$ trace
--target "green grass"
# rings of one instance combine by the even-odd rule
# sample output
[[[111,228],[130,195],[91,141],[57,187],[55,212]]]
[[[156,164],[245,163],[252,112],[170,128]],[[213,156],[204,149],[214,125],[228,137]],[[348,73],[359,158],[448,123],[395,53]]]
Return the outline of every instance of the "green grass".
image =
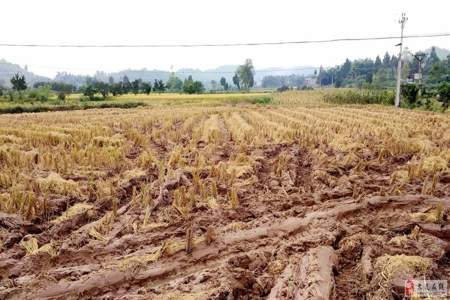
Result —
[[[0,114],[34,113],[39,112],[60,111],[81,110],[99,108],[132,108],[141,106],[145,106],[146,104],[142,102],[133,101],[121,102],[110,101],[96,102],[78,102],[73,101],[65,103],[39,103],[19,103],[11,102],[7,104],[0,102]]]
[[[142,94],[135,95],[131,94],[116,96],[110,96],[105,100],[97,100],[92,101],[88,100],[80,94],[74,94],[67,96],[66,101],[61,101],[53,97],[46,101],[38,101],[29,99],[21,100],[17,99],[11,102],[7,97],[0,98],[0,114],[13,113],[36,112],[56,111],[79,110],[97,108],[131,108],[141,106],[157,106],[188,105],[217,106],[227,104],[231,105],[242,104],[268,104],[272,102],[272,95],[265,93],[232,93],[210,94],[198,94],[194,95],[171,93],[153,93],[148,95]]]
[[[394,104],[395,95],[393,91],[389,90],[383,90],[361,89],[334,89],[327,91],[324,95],[324,101],[335,104],[381,104],[390,105]]]

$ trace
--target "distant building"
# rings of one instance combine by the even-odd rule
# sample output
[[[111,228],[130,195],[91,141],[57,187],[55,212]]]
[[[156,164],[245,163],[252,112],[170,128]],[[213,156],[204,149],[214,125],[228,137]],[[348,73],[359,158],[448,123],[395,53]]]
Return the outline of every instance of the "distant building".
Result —
[[[311,87],[314,88],[318,87],[317,80],[318,79],[314,76],[310,76],[305,78],[305,84],[307,87]]]

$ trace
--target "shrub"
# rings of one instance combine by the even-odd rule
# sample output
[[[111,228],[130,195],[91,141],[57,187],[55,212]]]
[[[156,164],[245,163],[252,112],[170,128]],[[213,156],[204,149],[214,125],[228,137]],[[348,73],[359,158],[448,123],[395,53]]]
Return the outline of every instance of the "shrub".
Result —
[[[184,82],[183,87],[183,91],[188,94],[199,94],[204,92],[204,87],[201,81],[193,81],[191,76]]]
[[[60,105],[55,105],[41,104],[29,106],[30,105],[20,105],[8,107],[0,108],[0,114],[9,114],[28,113],[32,113],[54,111],[63,111],[78,110],[100,108],[120,108],[124,109],[133,108],[141,106],[145,106],[146,104],[142,102],[106,102],[98,104],[94,102],[88,103],[82,103],[67,105],[68,104]]]
[[[284,85],[280,87],[276,90],[279,92],[284,92],[289,90],[289,87],[286,85]]]
[[[419,88],[414,84],[413,84],[406,83],[401,85],[401,93],[402,97],[406,100],[407,105],[411,108],[415,108],[417,100],[419,91]]]
[[[28,92],[27,98],[29,99],[36,100],[43,102],[48,101],[50,96],[50,86],[46,85],[44,86],[39,86],[39,87]]]
[[[359,90],[355,90],[334,90],[333,92],[329,92],[324,95],[324,101],[337,104],[377,104],[392,105],[394,104],[395,96],[394,92],[390,90],[366,89]]]
[[[58,100],[63,101],[65,100],[66,96],[67,95],[63,92],[59,92],[58,95]]]
[[[267,96],[265,96],[257,98],[252,101],[253,104],[268,104],[272,102],[272,98]]]
[[[450,100],[450,83],[446,82],[443,82],[439,85],[438,90],[438,101],[441,102],[442,102],[442,107],[444,111],[448,108]]]

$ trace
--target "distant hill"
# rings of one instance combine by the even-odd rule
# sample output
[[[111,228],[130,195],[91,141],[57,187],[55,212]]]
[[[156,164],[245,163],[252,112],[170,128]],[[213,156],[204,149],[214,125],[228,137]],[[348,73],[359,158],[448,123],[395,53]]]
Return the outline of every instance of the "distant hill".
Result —
[[[24,74],[26,78],[28,84],[32,86],[35,82],[42,81],[51,81],[51,79],[43,76],[37,75],[33,73],[28,71],[26,67],[22,68],[20,65],[11,63],[1,58],[0,63],[0,86],[9,87],[10,85],[10,80],[13,75],[17,73]]]
[[[34,83],[40,81],[56,81],[68,83],[79,86],[84,84],[88,76],[72,74],[65,72],[58,73],[54,78],[50,78],[38,75],[28,71],[26,67],[22,67],[2,59],[0,62],[0,85],[5,86],[10,86],[10,78],[16,73],[20,73],[25,75],[27,82],[30,86]],[[219,83],[221,77],[225,77],[230,84],[232,84],[232,78],[238,66],[239,65],[225,65],[220,67],[205,70],[186,68],[175,71],[175,75],[183,80],[190,75],[196,80],[202,81],[205,85],[209,89],[211,81],[214,80]],[[120,81],[125,75],[131,80],[140,79],[153,82],[156,78],[167,82],[172,72],[160,70],[150,70],[145,68],[140,70],[128,69],[117,72],[108,73],[101,71],[97,71],[92,77],[107,82],[111,76],[116,81]],[[298,66],[290,68],[275,68],[256,69],[255,74],[255,83],[260,84],[265,76],[274,75],[282,76],[293,75],[311,75],[319,68],[312,66]],[[441,59],[446,59],[450,52],[450,50],[435,47],[437,55]],[[431,51],[431,47],[424,52],[428,53]]]
[[[440,60],[446,59],[449,54],[450,54],[450,50],[445,49],[443,48],[435,47],[435,49],[436,53]],[[431,47],[424,51],[424,52],[428,54],[430,53],[432,48]]]
[[[67,72],[58,72],[54,78],[50,78],[34,74],[18,64],[14,64],[2,59],[0,62],[0,85],[10,87],[10,78],[16,73],[24,74],[26,78],[28,85],[31,86],[36,82],[42,81],[46,82],[55,81],[67,83],[80,86],[85,83],[88,76],[72,74]],[[196,80],[202,81],[208,89],[212,80],[215,80],[218,84],[221,77],[225,77],[230,84],[238,65],[225,65],[220,67],[204,70],[188,68],[183,68],[175,71],[175,75],[183,80],[190,75]],[[156,79],[160,79],[167,82],[172,72],[160,70],[149,70],[144,68],[138,70],[128,69],[117,72],[107,73],[102,71],[98,71],[90,77],[107,82],[111,76],[116,82],[121,80],[125,75],[132,81],[136,79],[140,79],[152,82]],[[317,68],[310,66],[301,66],[292,68],[275,68],[257,69],[255,72],[255,82],[260,83],[265,76],[272,75],[312,75]]]
[[[225,77],[230,84],[238,65],[226,65],[215,68],[204,70],[188,68],[179,69],[175,73],[176,76],[183,80],[190,75],[196,80],[202,81],[206,86],[208,88],[212,80],[219,82],[221,77]],[[148,69],[134,70],[130,69],[112,73],[98,72],[93,76],[99,80],[107,81],[110,76],[116,81],[121,80],[126,75],[131,81],[139,78],[145,81],[153,81],[156,79],[160,79],[164,81],[167,81],[171,74],[171,72],[158,70],[146,70]],[[277,68],[257,69],[255,72],[255,81],[259,84],[266,75],[289,75],[293,74],[298,75],[312,75],[317,68],[310,66],[300,66],[302,67],[286,68]]]

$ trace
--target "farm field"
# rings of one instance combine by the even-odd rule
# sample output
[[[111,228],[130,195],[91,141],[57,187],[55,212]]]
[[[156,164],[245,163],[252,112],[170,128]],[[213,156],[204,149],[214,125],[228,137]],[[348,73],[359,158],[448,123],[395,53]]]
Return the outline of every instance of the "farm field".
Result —
[[[219,93],[203,94],[192,94],[166,93],[136,94],[138,95],[130,94],[114,96],[109,96],[105,99],[90,100],[82,95],[77,93],[68,95],[64,101],[57,100],[57,94],[52,94],[48,100],[44,101],[40,101],[36,99],[29,99],[17,100],[12,101],[6,96],[0,97],[0,114],[31,112],[64,111],[109,108],[131,108],[143,106],[155,106],[188,105],[219,106],[225,104],[237,104],[242,103],[253,104],[266,101],[270,98],[270,93],[264,92],[253,92],[251,93],[229,93],[223,94]]]
[[[205,105],[206,98],[158,98],[159,104],[146,107],[9,115],[0,115],[0,299],[315,299],[314,295],[335,299],[390,299],[403,292],[404,280],[410,278],[450,279],[450,119],[449,114],[404,110],[386,106],[358,105],[338,106],[321,102],[321,93],[316,91],[275,94],[270,105],[259,105],[215,97],[212,105]]]

